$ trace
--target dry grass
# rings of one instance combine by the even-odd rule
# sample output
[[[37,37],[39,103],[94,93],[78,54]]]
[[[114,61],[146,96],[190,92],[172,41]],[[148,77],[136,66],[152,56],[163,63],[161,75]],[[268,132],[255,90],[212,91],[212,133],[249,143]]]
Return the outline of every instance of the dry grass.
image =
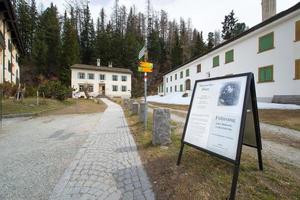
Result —
[[[173,199],[227,199],[230,190],[232,175],[232,165],[226,162],[199,151],[193,149],[186,146],[183,156],[182,163],[179,167],[176,164],[178,154],[180,146],[180,141],[181,137],[175,123],[173,123],[172,136],[173,143],[166,149],[151,145],[151,129],[152,125],[149,121],[147,131],[143,132],[143,125],[138,121],[138,117],[130,114],[126,112],[127,121],[133,135],[138,146],[139,153],[153,185],[156,196],[158,200]],[[269,160],[264,159],[264,172],[259,171],[257,165],[257,158],[253,157],[246,153],[243,153],[238,184],[237,199],[269,199],[299,199],[300,195],[300,169],[288,165]]]
[[[266,123],[275,125],[292,129],[300,131],[300,110],[279,110],[265,109],[263,110],[259,110],[259,115],[260,121]],[[189,106],[187,105],[164,104],[159,103],[150,103],[153,105],[159,107],[164,107],[172,109],[187,111],[188,111]],[[172,111],[175,114],[182,117],[183,117],[187,116],[183,113]]]
[[[280,126],[293,129],[300,131],[300,110],[259,110],[259,113],[260,121],[266,123]]]
[[[63,108],[45,113],[46,115],[50,115],[71,114],[84,114],[91,113],[104,112],[107,106],[105,106],[107,105],[100,100],[97,101],[97,102],[93,100],[81,99],[74,99],[74,104],[71,105]]]

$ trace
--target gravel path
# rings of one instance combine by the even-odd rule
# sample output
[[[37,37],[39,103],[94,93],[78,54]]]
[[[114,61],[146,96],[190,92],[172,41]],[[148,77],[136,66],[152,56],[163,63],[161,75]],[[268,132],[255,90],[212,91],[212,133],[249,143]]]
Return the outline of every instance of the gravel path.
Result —
[[[262,138],[263,151],[262,149],[263,156],[265,156],[273,159],[282,162],[288,163],[298,167],[300,166],[300,148],[295,148],[284,144],[273,142],[275,141],[270,141],[263,139]],[[264,123],[260,123],[260,127],[263,132],[267,132],[276,136],[280,136],[288,139],[289,140],[295,140],[300,141],[300,133],[299,131],[281,127]],[[178,112],[187,115],[187,111],[178,110],[174,109],[170,109],[171,113],[171,119],[177,123],[181,126],[184,126],[186,119],[186,117],[180,116],[175,113]],[[152,108],[148,107],[148,112],[153,112],[153,108],[157,108],[158,107],[150,104]],[[248,151],[249,148],[244,148]],[[161,107],[164,108],[166,107]]]
[[[106,99],[102,99],[108,106],[104,113],[100,122],[93,127],[94,131],[90,133],[89,137],[87,141],[77,154],[74,160],[65,172],[56,186],[50,198],[51,200],[70,199],[107,199],[111,200],[118,199],[135,199],[139,200],[148,199],[154,199],[154,195],[152,191],[150,183],[141,163],[134,140],[130,133],[122,108],[118,105]]]
[[[66,168],[72,161],[81,146],[86,140],[88,135],[100,120],[102,114],[88,114],[84,115],[68,115],[52,116],[33,118],[22,118],[4,119],[0,135],[0,200],[41,200],[48,199],[54,187]]]

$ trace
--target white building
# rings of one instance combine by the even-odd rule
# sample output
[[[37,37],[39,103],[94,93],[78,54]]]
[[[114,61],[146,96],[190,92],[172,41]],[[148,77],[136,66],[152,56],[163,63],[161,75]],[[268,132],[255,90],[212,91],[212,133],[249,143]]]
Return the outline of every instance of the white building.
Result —
[[[20,79],[20,69],[18,61],[20,53],[22,52],[23,48],[20,38],[19,33],[17,26],[15,12],[15,6],[14,1],[6,0],[0,0],[0,83],[7,82],[18,84]]]
[[[275,95],[277,100],[282,98],[284,103],[293,102],[300,103],[300,2],[296,5],[274,16],[251,28],[234,38],[224,42],[203,55],[197,57],[170,71],[163,76],[163,85],[159,85],[158,92],[162,95],[168,95],[175,92],[179,92],[191,94],[195,80],[248,72],[254,73],[258,100],[270,102]]]
[[[132,73],[129,69],[112,67],[112,64],[108,67],[78,64],[74,64],[76,65],[71,66],[71,87],[74,88],[73,94],[73,98],[85,97],[84,87],[88,87],[89,95],[94,97],[99,96],[117,97],[126,98],[131,98],[131,79]]]

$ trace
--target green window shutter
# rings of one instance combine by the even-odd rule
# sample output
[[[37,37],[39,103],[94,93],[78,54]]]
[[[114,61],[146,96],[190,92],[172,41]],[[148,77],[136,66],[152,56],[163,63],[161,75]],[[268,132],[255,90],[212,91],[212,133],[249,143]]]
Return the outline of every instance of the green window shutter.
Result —
[[[213,67],[219,66],[219,56],[215,56],[213,59]]]
[[[259,82],[269,82],[273,81],[273,66],[271,65],[272,66],[268,66],[259,68]]]
[[[274,47],[274,34],[273,32],[268,34],[267,34],[259,38],[259,52],[262,52],[267,50],[275,48]]]
[[[183,90],[183,85],[181,83],[180,88],[180,92],[184,91]]]
[[[225,63],[229,63],[234,61],[234,50],[229,50],[231,51],[227,51],[225,54]]]
[[[186,77],[190,76],[189,75],[189,69],[186,69]]]

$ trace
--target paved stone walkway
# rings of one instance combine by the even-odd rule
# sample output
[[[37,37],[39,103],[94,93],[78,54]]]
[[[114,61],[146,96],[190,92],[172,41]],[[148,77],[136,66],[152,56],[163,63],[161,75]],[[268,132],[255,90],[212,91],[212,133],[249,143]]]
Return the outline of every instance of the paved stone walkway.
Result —
[[[134,140],[130,133],[124,114],[120,106],[106,99],[102,100],[109,106],[103,114],[99,123],[94,128],[94,132],[90,133],[89,137],[85,145],[80,149],[71,165],[67,169],[54,189],[50,198],[51,200],[86,199],[107,199],[111,200],[118,199],[125,199],[150,200],[154,199],[154,194],[151,188],[151,185],[141,163]]]

